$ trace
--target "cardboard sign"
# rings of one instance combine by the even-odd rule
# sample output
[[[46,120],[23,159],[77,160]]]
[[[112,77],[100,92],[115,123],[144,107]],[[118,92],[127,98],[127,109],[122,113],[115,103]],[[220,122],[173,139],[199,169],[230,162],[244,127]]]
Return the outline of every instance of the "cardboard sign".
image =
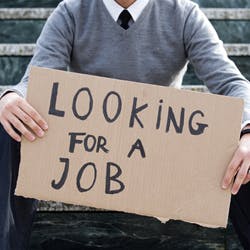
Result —
[[[28,101],[39,111],[49,124],[49,129],[44,138],[31,143],[23,139],[21,150],[21,163],[16,194],[43,200],[50,200],[133,213],[164,218],[183,220],[213,227],[226,227],[230,200],[230,190],[225,191],[221,189],[221,180],[237,146],[239,137],[243,103],[240,99],[181,90],[160,86],[111,79],[35,67],[31,70],[28,93]]]

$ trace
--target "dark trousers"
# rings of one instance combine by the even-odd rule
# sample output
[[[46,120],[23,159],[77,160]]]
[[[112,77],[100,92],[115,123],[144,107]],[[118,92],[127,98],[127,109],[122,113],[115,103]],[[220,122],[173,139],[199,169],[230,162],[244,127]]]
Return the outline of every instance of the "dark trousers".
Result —
[[[245,250],[250,250],[250,183],[247,184],[242,186],[239,192],[236,196],[232,196],[231,200],[230,213],[230,217],[236,231],[243,246]]]
[[[14,196],[14,192],[16,185],[17,178],[19,166],[20,156],[20,144],[11,139],[0,125],[0,250],[24,250],[28,249],[29,239],[31,231],[32,222],[35,212],[37,205],[37,201],[33,199],[27,199],[20,197]]]
[[[24,250],[28,248],[29,240],[33,218],[37,205],[37,201],[32,199],[27,199],[20,197],[14,196],[14,191],[16,184],[19,166],[20,156],[20,144],[11,139],[0,125],[0,250]],[[230,211],[230,216],[236,231],[238,234],[242,244],[246,250],[250,250],[250,183],[242,187],[238,195],[232,197]]]

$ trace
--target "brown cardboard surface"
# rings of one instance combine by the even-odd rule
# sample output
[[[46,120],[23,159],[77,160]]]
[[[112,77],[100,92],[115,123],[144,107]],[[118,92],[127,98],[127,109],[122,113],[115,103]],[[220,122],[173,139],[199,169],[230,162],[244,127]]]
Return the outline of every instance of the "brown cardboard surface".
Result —
[[[42,115],[48,121],[49,129],[44,138],[31,143],[23,139],[21,147],[21,162],[16,194],[37,199],[58,201],[120,211],[124,211],[143,215],[182,220],[212,227],[226,227],[230,200],[230,190],[224,191],[220,186],[226,168],[238,144],[243,104],[241,99],[194,92],[147,84],[130,82],[41,68],[33,67],[29,79],[28,100]],[[181,130],[180,126],[180,120],[184,122]],[[174,125],[174,116],[176,120],[176,129]],[[63,172],[69,172],[62,178]]]

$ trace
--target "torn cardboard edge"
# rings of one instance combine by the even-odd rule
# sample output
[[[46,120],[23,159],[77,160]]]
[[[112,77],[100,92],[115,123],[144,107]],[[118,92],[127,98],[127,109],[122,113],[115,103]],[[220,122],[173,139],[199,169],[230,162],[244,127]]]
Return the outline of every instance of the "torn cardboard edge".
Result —
[[[119,210],[113,210],[105,209],[103,210],[110,211],[121,212],[135,214],[139,216],[153,217],[163,224],[166,224],[167,222],[174,221],[183,221],[183,220],[176,218],[166,218],[158,217],[154,215],[145,214],[141,214],[132,212],[127,212],[123,210],[117,211]],[[227,227],[227,223],[225,226],[219,225],[215,225],[199,222],[193,222],[191,219],[190,221],[186,220],[183,222],[185,222],[198,225],[204,227],[217,229],[215,228],[225,228]],[[15,194],[17,196],[21,196],[19,197],[38,199],[35,197],[30,196],[32,195],[23,195],[16,193]],[[42,201],[51,202],[61,202],[63,201],[57,200],[53,200],[41,199]],[[78,204],[66,203],[65,204],[80,206],[84,206],[80,203]],[[104,209],[101,207],[93,207],[85,205],[88,207],[96,209]],[[229,212],[229,209],[228,210]]]

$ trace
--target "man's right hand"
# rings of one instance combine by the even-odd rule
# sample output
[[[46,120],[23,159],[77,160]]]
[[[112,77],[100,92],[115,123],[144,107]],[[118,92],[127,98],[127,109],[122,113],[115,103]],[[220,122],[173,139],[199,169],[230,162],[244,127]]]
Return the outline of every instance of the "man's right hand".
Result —
[[[21,141],[21,137],[14,129],[14,128],[18,131],[28,140],[32,142],[36,139],[36,136],[40,138],[44,136],[44,131],[48,130],[48,125],[38,112],[23,98],[14,92],[10,92],[3,96],[0,100],[0,122],[8,134],[15,140],[19,142]]]

